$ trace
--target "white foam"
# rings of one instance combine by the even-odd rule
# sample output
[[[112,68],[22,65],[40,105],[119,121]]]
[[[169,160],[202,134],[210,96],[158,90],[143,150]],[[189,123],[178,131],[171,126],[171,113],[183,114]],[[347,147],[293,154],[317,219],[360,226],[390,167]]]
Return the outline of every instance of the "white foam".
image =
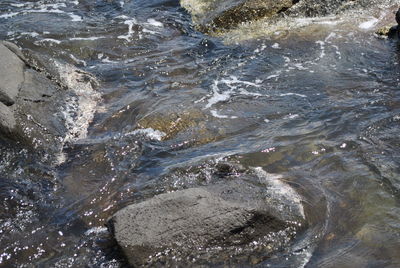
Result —
[[[307,96],[302,94],[295,93],[289,92],[290,93],[286,93],[280,94],[281,97],[286,96],[296,96],[304,98],[307,98]]]
[[[325,42],[320,40],[315,42],[317,43],[315,44],[319,44],[321,49],[321,53],[319,57],[319,59],[321,59],[325,57]]]
[[[60,81],[67,86],[69,90],[75,93],[75,95],[68,98],[65,102],[65,109],[63,113],[65,120],[67,131],[63,140],[64,143],[71,142],[86,138],[89,125],[92,121],[96,110],[97,104],[100,99],[100,94],[94,90],[92,83],[96,83],[95,79],[88,74],[83,72],[68,64],[63,64],[55,63],[60,73]]]
[[[237,116],[233,116],[223,115],[219,114],[216,110],[210,110],[210,111],[212,115],[213,116],[217,118],[226,119],[235,119],[239,118]]]
[[[375,26],[379,21],[377,18],[372,18],[371,20],[363,22],[364,23],[359,24],[359,28],[364,29],[369,29]]]
[[[128,34],[126,35],[121,35],[117,37],[120,39],[124,39],[128,41],[130,41],[132,37],[134,32],[133,29],[133,25],[137,23],[138,22],[134,19],[129,19],[131,20],[126,20],[125,19],[124,24],[128,25]]]
[[[75,61],[76,63],[81,64],[84,66],[87,66],[86,62],[83,60],[81,60],[75,57],[75,56],[71,54],[69,55],[71,59]]]
[[[11,12],[13,13],[9,13],[1,15],[0,14],[0,18],[2,18],[7,19],[15,16],[21,13],[19,12]]]
[[[145,128],[143,129],[138,129],[131,132],[129,132],[125,134],[126,136],[133,135],[144,135],[149,138],[153,140],[161,141],[166,135],[167,134],[161,131],[150,128]]]
[[[100,39],[107,38],[103,36],[94,36],[92,37],[77,37],[71,38],[68,40],[75,41],[92,41]]]
[[[266,79],[266,80],[270,80],[275,78],[279,78],[280,74],[275,74],[268,76]]]
[[[31,37],[35,37],[39,36],[39,33],[35,32],[21,32],[20,35],[31,36]]]
[[[147,20],[147,24],[151,25],[155,27],[164,27],[163,23],[160,22],[154,19],[151,18]]]
[[[155,31],[150,30],[146,28],[143,28],[142,32],[147,33],[153,34],[157,34],[157,32]]]
[[[113,61],[108,58],[110,57],[107,57],[101,60],[103,63],[111,64],[115,64],[119,62],[116,61]]]
[[[282,119],[294,119],[299,117],[299,115],[297,114],[290,114],[292,113],[289,114]]]
[[[26,5],[24,4],[12,4],[14,3],[10,4],[11,6],[18,7],[23,7]]]
[[[280,49],[280,47],[279,43],[274,43],[271,47],[275,49]]]
[[[305,215],[304,210],[302,203],[302,199],[298,193],[291,187],[287,184],[281,181],[282,177],[280,175],[267,173],[260,167],[252,168],[260,178],[265,178],[265,182],[267,183],[268,187],[271,191],[269,191],[274,198],[274,200],[283,200],[282,204],[283,203],[288,203],[292,204],[294,208],[297,208],[301,216],[305,219]]]
[[[94,227],[90,229],[88,229],[85,233],[86,237],[87,236],[95,234],[98,234],[105,233],[109,230],[105,227]]]
[[[228,101],[230,97],[237,92],[243,95],[256,96],[263,96],[258,93],[254,93],[250,92],[242,87],[240,86],[250,87],[254,87],[259,88],[262,81],[258,80],[255,83],[247,81],[240,80],[235,76],[230,76],[229,78],[225,78],[218,81],[216,79],[211,87],[212,89],[212,94],[207,103],[205,107],[207,109],[220,102]],[[228,89],[224,90],[220,90],[219,84],[227,85]]]
[[[260,96],[269,97],[268,95],[264,95],[259,93],[250,92],[243,88],[239,88],[239,90],[238,90],[240,94],[250,96],[254,96],[258,97]]]
[[[267,47],[264,43],[261,47],[254,50],[254,53],[259,53],[265,50]]]
[[[247,86],[260,87],[260,84],[247,81],[244,81],[240,80],[235,76],[230,76],[229,79],[223,79],[220,81],[228,85],[242,84]]]
[[[212,86],[213,94],[211,98],[209,99],[207,104],[205,108],[209,108],[215,104],[228,100],[233,92],[233,90],[225,91],[221,93],[219,91],[218,85],[218,81],[214,81],[214,83]]]
[[[62,42],[62,41],[50,38],[45,38],[47,39],[43,39],[35,42],[36,43],[48,42],[52,43],[61,44]]]
[[[305,268],[306,266],[309,262],[312,256],[312,251],[314,251],[310,248],[311,249],[307,249],[303,252],[304,254],[304,259],[303,259],[301,264],[300,264],[299,268]]]
[[[338,35],[334,32],[332,32],[325,38],[325,42],[327,42],[331,40],[332,39],[336,38],[337,36]]]
[[[66,13],[67,15],[71,17],[72,21],[79,22],[77,21],[81,21],[84,19],[80,16],[72,13]]]

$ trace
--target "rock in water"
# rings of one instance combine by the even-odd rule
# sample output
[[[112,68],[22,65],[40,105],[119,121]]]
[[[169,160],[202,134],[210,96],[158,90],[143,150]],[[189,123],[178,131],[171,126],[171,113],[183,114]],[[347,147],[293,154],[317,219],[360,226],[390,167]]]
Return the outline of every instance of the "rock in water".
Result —
[[[199,30],[209,33],[232,29],[232,28],[241,23],[255,20],[266,17],[271,17],[281,12],[286,10],[292,6],[294,1],[290,0],[181,0],[181,6],[183,7],[191,13],[194,23],[198,26]]]
[[[15,102],[21,85],[24,80],[24,68],[25,64],[21,59],[6,47],[0,43],[0,56],[1,60],[0,69],[0,101],[6,105],[13,105]]]
[[[386,38],[387,37],[393,39],[400,39],[400,9],[398,9],[397,13],[396,11],[396,16],[395,18],[398,25],[392,26],[393,27],[387,26],[383,27],[379,29],[375,32],[378,36],[378,37],[382,37]]]
[[[80,112],[79,108],[84,106],[78,103],[83,98],[96,98],[97,94],[93,92],[92,83],[94,79],[89,75],[71,66],[60,64],[53,60],[47,59],[26,50],[22,50],[12,43],[0,41],[0,134],[14,141],[31,145],[35,148],[51,148],[58,150],[62,147],[63,143],[79,136],[76,125],[79,124],[79,129],[86,130],[86,121],[90,121],[90,116],[95,111]],[[89,101],[85,107],[94,107],[93,103]],[[71,107],[75,109],[70,111]]]
[[[4,104],[0,102],[0,130],[1,130],[7,134],[11,134],[14,130],[16,126],[15,118],[13,113],[11,109],[7,106]]]
[[[232,181],[226,183],[182,190],[176,192],[159,195],[140,203],[131,205],[117,212],[112,218],[109,225],[114,236],[130,263],[135,266],[152,265],[160,261],[160,256],[163,256],[162,263],[169,263],[169,260],[186,259],[206,255],[214,262],[223,256],[230,258],[238,252],[245,252],[247,247],[253,242],[278,233],[284,234],[294,222],[285,220],[279,215],[284,213],[272,209],[263,198],[263,190],[249,183],[241,181]],[[278,246],[270,244],[263,249],[264,253],[270,249]],[[277,243],[280,238],[274,237],[273,243]],[[284,237],[287,241],[290,235],[286,233]],[[246,253],[247,258],[251,251]]]

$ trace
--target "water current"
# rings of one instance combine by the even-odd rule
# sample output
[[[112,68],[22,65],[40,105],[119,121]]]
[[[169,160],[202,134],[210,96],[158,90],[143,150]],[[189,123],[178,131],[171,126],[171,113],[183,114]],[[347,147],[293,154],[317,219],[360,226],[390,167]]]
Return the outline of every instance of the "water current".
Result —
[[[74,65],[94,75],[100,83],[96,91],[100,94],[95,113],[85,134],[64,144],[62,160],[39,150],[32,150],[0,141],[0,267],[123,267],[127,265],[105,227],[106,220],[121,207],[152,197],[157,194],[209,183],[228,173],[262,170],[292,187],[301,198],[308,226],[288,247],[256,263],[262,267],[378,267],[400,267],[400,79],[400,45],[395,41],[377,39],[373,33],[386,20],[393,19],[396,1],[363,10],[353,10],[341,15],[310,19],[293,18],[279,24],[271,35],[261,27],[233,32],[223,37],[211,37],[195,30],[189,14],[181,8],[178,0],[55,0],[41,1],[1,0],[0,5],[0,38]],[[240,170],[226,170],[226,163],[241,166]]]

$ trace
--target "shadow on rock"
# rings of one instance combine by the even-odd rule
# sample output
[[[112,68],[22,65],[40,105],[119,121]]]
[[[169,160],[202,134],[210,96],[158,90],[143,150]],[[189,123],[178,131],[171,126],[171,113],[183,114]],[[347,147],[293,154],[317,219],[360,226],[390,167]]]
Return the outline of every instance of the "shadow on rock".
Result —
[[[15,142],[19,142],[35,149],[47,149],[60,151],[65,143],[84,137],[88,126],[92,119],[99,96],[94,90],[96,82],[92,76],[75,68],[38,55],[28,50],[22,50],[12,43],[6,42],[0,42],[0,56],[2,60],[0,66],[0,134]]]

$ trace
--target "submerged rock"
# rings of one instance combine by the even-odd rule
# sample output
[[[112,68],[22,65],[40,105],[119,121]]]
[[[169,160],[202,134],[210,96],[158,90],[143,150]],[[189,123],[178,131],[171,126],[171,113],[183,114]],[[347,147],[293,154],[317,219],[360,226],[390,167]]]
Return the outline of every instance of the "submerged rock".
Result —
[[[71,122],[81,123],[78,119],[84,115],[79,114],[78,100],[87,94],[91,94],[94,98],[92,83],[94,80],[91,76],[72,67],[60,64],[53,60],[41,57],[27,50],[22,50],[12,43],[0,41],[0,93],[0,134],[12,140],[33,146],[35,148],[60,148],[72,132]],[[85,124],[80,124],[79,128],[86,128]]]
[[[296,1],[288,0],[181,0],[181,5],[191,13],[194,22],[202,32],[216,32],[230,29],[242,23],[276,15],[283,11],[284,11],[291,7]]]
[[[253,22],[261,22],[266,23],[265,27],[263,27],[263,31],[269,32],[270,24],[278,24],[283,20],[293,20],[299,17],[320,17],[339,14],[347,10],[373,6],[383,1],[381,0],[274,0],[180,0],[181,6],[185,8],[191,15],[194,23],[200,31],[213,35],[225,34],[226,33],[246,25],[251,29]],[[282,30],[289,30],[284,28]]]
[[[285,215],[285,209],[275,207],[270,202],[264,188],[245,181],[241,179],[227,181],[213,185],[188,189],[159,195],[140,203],[131,205],[117,212],[112,218],[109,225],[114,236],[129,261],[133,265],[153,265],[160,263],[171,265],[175,262],[182,266],[188,259],[190,264],[195,263],[194,259],[199,258],[214,263],[232,261],[234,256],[242,254],[247,258],[254,252],[258,250],[267,255],[291,240],[303,219],[301,215],[290,212],[292,216]]]

